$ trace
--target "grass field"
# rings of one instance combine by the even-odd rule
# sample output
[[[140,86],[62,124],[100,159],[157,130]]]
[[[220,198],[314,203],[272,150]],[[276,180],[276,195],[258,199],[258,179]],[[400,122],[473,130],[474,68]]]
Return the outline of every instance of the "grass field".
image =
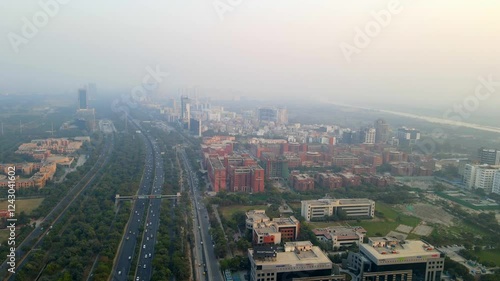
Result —
[[[480,258],[480,261],[488,261],[493,262],[497,265],[500,265],[500,251],[496,250],[483,250],[478,253],[473,253],[476,255]]]
[[[17,214],[23,211],[28,215],[41,204],[44,199],[45,198],[36,198],[32,199],[23,199],[17,200],[15,201],[16,209],[15,211]],[[9,204],[7,200],[2,200],[4,201],[0,201],[0,210],[6,210],[8,205]]]
[[[367,231],[367,236],[375,236],[376,232],[382,235],[385,235],[394,230],[401,224],[402,224],[414,227],[418,225],[421,220],[418,218],[400,213],[395,207],[382,203],[376,203],[376,211],[382,213],[384,217],[377,217],[373,220],[361,220],[361,223],[354,220],[342,222],[312,222],[310,223],[313,228],[321,228],[331,226],[340,225],[344,225],[347,223],[352,226],[360,226],[364,227]],[[418,236],[410,233],[409,238],[417,238]]]
[[[242,211],[245,212],[249,210],[260,209],[268,210],[267,209],[267,205],[262,205],[244,206],[238,205],[236,206],[228,206],[220,207],[218,208],[219,212],[222,216],[228,220],[230,220],[233,214],[238,211]]]
[[[367,230],[367,235],[374,236],[376,232],[385,235],[391,231],[396,229],[400,224],[402,224],[414,227],[418,225],[422,221],[418,218],[400,213],[399,211],[392,206],[382,203],[376,203],[376,211],[383,214],[383,217],[379,217],[377,221],[364,220],[360,223],[351,223],[351,225],[359,225],[363,227]]]
[[[287,203],[293,210],[295,213],[300,214],[301,212],[301,203],[299,202],[295,202],[291,203]]]

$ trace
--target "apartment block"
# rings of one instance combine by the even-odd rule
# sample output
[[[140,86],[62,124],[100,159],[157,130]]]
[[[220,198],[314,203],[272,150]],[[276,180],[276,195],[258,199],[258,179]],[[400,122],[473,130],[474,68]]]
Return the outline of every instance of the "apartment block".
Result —
[[[353,155],[338,155],[332,157],[332,165],[339,166],[351,166],[358,165],[360,161],[358,156]]]
[[[226,178],[226,169],[223,164],[219,157],[209,157],[207,165],[207,170],[209,179],[212,186],[213,191],[216,192],[222,191],[227,189]]]
[[[483,189],[488,192],[492,191],[493,189],[495,173],[500,170],[500,166],[482,165],[466,164],[464,169],[464,173],[463,180],[465,186],[470,189],[475,188]]]
[[[327,188],[331,190],[335,189],[340,188],[343,186],[343,178],[338,175],[331,173],[317,173],[315,176],[315,180],[317,181],[319,185]]]
[[[314,179],[310,176],[307,174],[294,174],[290,175],[290,184],[293,189],[297,191],[301,191],[314,190]]]

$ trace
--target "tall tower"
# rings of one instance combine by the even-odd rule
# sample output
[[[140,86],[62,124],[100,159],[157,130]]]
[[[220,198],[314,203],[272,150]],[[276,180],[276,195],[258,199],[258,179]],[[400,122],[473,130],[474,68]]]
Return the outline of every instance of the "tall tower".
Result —
[[[88,103],[87,90],[84,88],[80,88],[78,91],[78,109],[88,109]]]
[[[384,119],[377,119],[374,123],[374,127],[376,131],[375,138],[375,142],[378,143],[386,143],[389,139],[389,126]]]

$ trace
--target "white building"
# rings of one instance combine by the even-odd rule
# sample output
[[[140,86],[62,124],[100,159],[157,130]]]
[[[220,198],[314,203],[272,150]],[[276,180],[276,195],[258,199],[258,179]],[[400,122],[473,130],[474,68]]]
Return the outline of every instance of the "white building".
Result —
[[[464,176],[463,181],[466,187],[470,189],[474,188],[481,189],[489,192],[492,191],[495,173],[500,170],[500,166],[483,165],[479,165],[467,164],[464,170]]]
[[[323,253],[319,247],[315,246],[309,241],[301,241],[297,242],[289,242],[285,243],[284,251],[279,251],[275,248],[270,246],[256,246],[248,251],[251,267],[250,281],[286,281],[311,280],[315,281],[324,280],[333,280],[338,279],[332,276],[332,263],[328,257]]]
[[[317,200],[307,200],[301,201],[301,215],[308,221],[322,218],[328,216],[338,215],[340,212],[344,212],[346,216],[350,218],[369,217],[373,218],[375,210],[375,203],[373,200],[365,199],[321,199]]]
[[[332,226],[332,227],[312,229],[317,239],[322,242],[331,243],[334,248],[337,248],[343,246],[350,246],[354,244],[358,245],[362,243],[366,233],[366,231],[363,227],[357,226],[352,227],[344,226]]]
[[[492,190],[493,193],[500,194],[500,170],[495,172],[494,177],[493,183]]]

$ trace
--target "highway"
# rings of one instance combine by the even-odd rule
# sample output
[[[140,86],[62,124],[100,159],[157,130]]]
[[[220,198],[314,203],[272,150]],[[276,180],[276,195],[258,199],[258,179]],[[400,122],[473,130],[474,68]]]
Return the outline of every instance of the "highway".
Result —
[[[218,281],[222,281],[223,279],[217,259],[214,252],[214,244],[209,233],[210,227],[207,210],[201,202],[202,198],[198,186],[198,180],[193,172],[184,150],[181,150],[182,159],[185,169],[188,174],[188,180],[192,193],[192,197],[194,209],[194,215],[193,219],[196,245],[195,250],[195,263],[198,269],[196,269],[198,280]],[[204,278],[200,278],[200,276],[204,276]]]
[[[161,203],[161,199],[142,199],[134,202],[131,215],[127,224],[126,231],[121,243],[110,278],[110,280],[127,280],[134,260],[136,245],[139,244],[139,251],[136,265],[137,269],[133,280],[150,280],[152,273],[152,261],[154,254],[154,246],[156,242],[156,234],[159,224],[159,215]],[[146,149],[146,158],[144,172],[137,195],[161,195],[164,180],[163,161],[158,147],[135,120],[130,122],[141,132],[136,134],[143,138]],[[140,230],[143,230],[142,235]]]

